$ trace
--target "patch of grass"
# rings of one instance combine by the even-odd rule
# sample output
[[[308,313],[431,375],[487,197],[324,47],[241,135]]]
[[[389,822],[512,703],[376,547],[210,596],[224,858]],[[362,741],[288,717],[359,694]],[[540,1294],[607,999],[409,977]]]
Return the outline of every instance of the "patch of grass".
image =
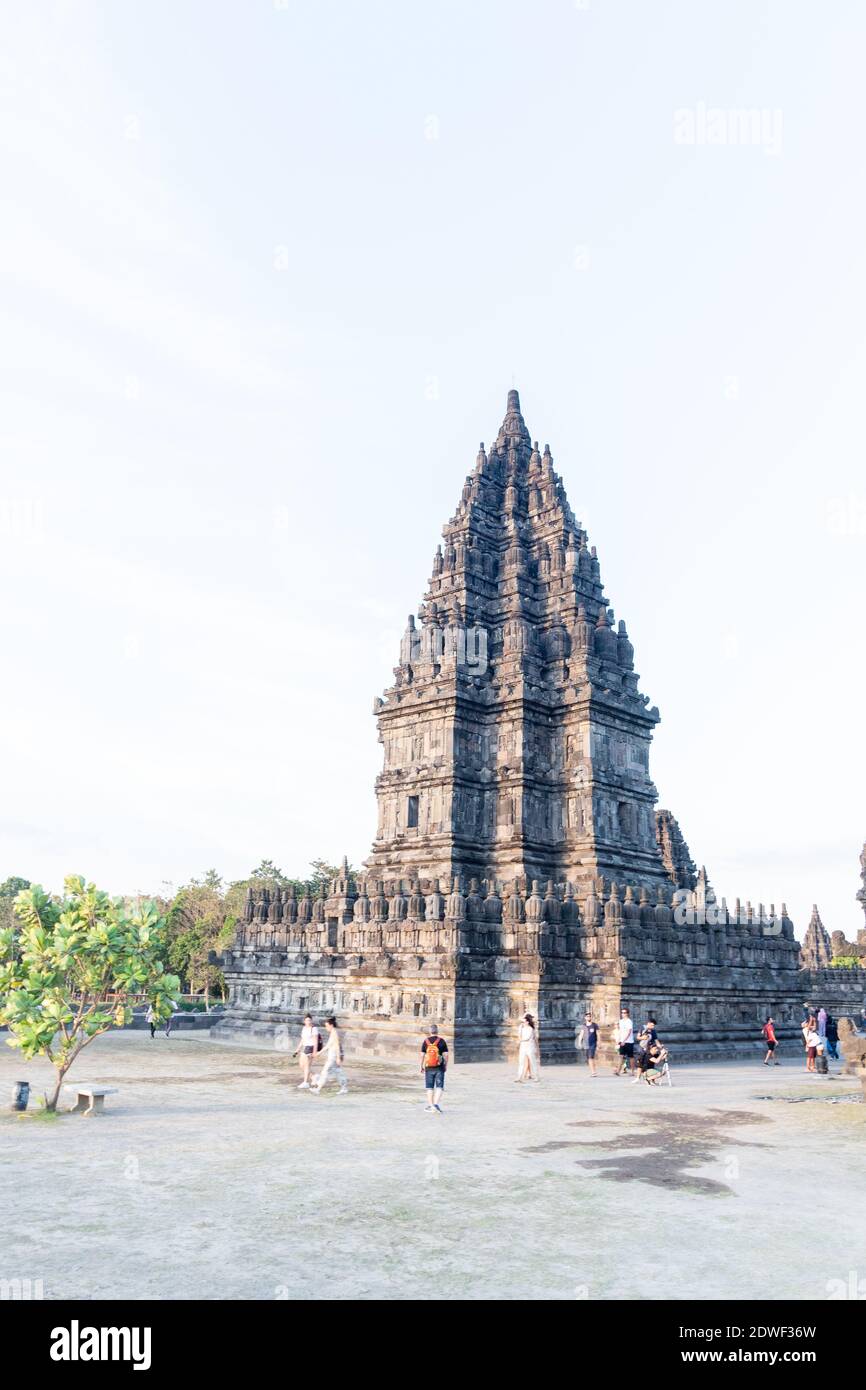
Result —
[[[59,1120],[63,1114],[70,1112],[48,1111],[43,1105],[39,1105],[35,1108],[22,1112],[5,1112],[2,1117],[7,1122],[29,1121],[31,1122],[52,1124]]]

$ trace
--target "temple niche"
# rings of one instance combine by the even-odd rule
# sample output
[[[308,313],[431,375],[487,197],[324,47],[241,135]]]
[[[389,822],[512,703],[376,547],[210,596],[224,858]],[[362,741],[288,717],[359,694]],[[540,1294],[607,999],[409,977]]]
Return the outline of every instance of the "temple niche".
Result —
[[[652,1010],[681,1055],[705,1055],[753,1044],[767,1011],[796,1027],[802,1000],[817,990],[838,1015],[849,1001],[863,1002],[866,971],[833,969],[833,947],[816,911],[801,952],[786,910],[717,901],[670,811],[657,809],[649,755],[659,711],[641,691],[631,636],[604,591],[598,552],[570,506],[550,450],[531,439],[514,389],[490,449],[481,444],[433,558],[428,586],[398,642],[392,683],[373,703],[384,758],[376,781],[377,831],[361,875],[353,878],[346,865],[316,900],[265,888],[248,897],[235,945],[223,961],[231,1002],[222,1031],[277,1038],[307,1012],[337,1014],[355,1049],[414,1056],[419,1028],[434,1018],[451,1038],[457,1060],[500,1057],[512,1051],[516,1019],[527,1009],[538,1016],[544,1056],[572,1061],[582,1013],[590,1006],[606,1030],[627,1001],[634,1014]],[[859,899],[866,910],[866,845]]]

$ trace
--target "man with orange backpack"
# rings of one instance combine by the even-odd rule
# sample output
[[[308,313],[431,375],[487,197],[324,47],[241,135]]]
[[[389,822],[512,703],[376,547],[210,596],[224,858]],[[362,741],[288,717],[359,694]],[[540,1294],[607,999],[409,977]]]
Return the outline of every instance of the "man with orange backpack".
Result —
[[[428,1099],[425,1109],[429,1112],[442,1112],[439,1102],[444,1088],[448,1056],[448,1043],[440,1036],[436,1024],[431,1024],[430,1031],[421,1044],[421,1070],[428,1095]]]

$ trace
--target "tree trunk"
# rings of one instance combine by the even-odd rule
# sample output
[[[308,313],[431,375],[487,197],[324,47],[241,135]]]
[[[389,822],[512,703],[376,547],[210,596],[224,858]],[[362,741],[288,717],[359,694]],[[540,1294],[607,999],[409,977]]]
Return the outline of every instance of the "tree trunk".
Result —
[[[65,1067],[56,1069],[57,1076],[56,1085],[53,1095],[50,1100],[47,1100],[46,1109],[49,1112],[56,1112],[64,1077],[69,1067]]]

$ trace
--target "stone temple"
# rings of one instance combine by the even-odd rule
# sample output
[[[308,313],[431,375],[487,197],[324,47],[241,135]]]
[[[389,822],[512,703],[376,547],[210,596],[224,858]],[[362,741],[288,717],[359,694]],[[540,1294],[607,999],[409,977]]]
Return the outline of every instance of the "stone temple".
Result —
[[[451,1039],[457,1061],[510,1056],[517,1018],[527,1009],[538,1016],[543,1056],[573,1060],[576,1030],[587,1007],[611,1026],[626,1002],[635,1016],[653,1011],[668,1041],[692,1056],[755,1041],[768,1011],[784,1028],[799,1023],[803,1001],[815,994],[838,1014],[858,1010],[866,992],[866,969],[835,970],[816,929],[800,949],[785,909],[716,902],[704,870],[698,872],[675,818],[658,808],[650,773],[650,746],[659,711],[640,690],[631,640],[604,593],[596,549],[570,507],[549,449],[532,442],[514,389],[491,449],[482,446],[434,557],[429,588],[403,634],[392,686],[374,704],[385,759],[376,784],[378,823],[370,854],[357,881],[344,869],[323,897],[297,899],[275,887],[249,896],[236,944],[223,961],[231,998],[225,1029],[266,1034],[297,1024],[305,1011],[337,1014],[358,1048],[415,1055],[420,1030],[433,1018]]]

